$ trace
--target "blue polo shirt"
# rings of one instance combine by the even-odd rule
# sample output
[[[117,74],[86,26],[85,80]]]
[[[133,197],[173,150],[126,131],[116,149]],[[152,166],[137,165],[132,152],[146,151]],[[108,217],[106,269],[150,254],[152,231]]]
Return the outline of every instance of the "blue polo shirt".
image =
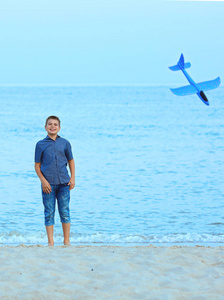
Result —
[[[69,160],[73,159],[73,157],[70,143],[65,139],[58,136],[55,141],[48,136],[46,138],[40,141],[36,144],[35,155],[35,163],[41,163],[41,171],[48,182],[53,185],[60,184],[65,184],[69,182],[70,178],[67,168],[67,164]]]

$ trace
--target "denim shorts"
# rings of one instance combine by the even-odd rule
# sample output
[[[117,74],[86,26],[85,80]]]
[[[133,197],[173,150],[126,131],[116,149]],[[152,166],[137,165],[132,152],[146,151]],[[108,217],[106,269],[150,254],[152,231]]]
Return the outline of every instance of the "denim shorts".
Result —
[[[70,223],[70,212],[69,207],[70,197],[70,193],[69,186],[66,184],[60,184],[58,185],[51,185],[52,190],[50,194],[44,193],[42,189],[42,193],[44,209],[45,221],[45,226],[49,226],[54,225],[55,208],[56,200],[57,198],[58,209],[60,217],[61,222],[64,223]]]

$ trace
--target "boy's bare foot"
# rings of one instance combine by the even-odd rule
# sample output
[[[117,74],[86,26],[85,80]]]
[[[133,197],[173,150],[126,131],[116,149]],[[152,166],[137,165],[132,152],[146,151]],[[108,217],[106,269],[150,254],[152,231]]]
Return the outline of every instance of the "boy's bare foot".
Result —
[[[64,245],[67,246],[71,246],[70,242],[64,242]]]
[[[54,246],[54,243],[48,243],[48,246]]]

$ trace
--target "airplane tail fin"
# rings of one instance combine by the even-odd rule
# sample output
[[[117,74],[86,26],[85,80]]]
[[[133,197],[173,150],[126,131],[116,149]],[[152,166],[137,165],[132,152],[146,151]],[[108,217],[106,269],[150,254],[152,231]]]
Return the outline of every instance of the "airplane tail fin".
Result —
[[[191,66],[190,62],[185,63],[184,61],[184,57],[182,53],[180,57],[180,58],[177,64],[178,65],[176,65],[169,67],[170,70],[175,71],[181,70],[184,69],[190,68]]]

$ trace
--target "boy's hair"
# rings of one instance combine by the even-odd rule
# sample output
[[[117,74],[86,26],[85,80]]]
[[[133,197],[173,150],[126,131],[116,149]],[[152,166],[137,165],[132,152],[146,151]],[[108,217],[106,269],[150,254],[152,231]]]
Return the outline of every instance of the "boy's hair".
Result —
[[[46,120],[45,126],[47,126],[47,124],[49,120],[49,119],[53,119],[58,121],[59,123],[59,128],[60,126],[60,119],[56,116],[49,116]]]

